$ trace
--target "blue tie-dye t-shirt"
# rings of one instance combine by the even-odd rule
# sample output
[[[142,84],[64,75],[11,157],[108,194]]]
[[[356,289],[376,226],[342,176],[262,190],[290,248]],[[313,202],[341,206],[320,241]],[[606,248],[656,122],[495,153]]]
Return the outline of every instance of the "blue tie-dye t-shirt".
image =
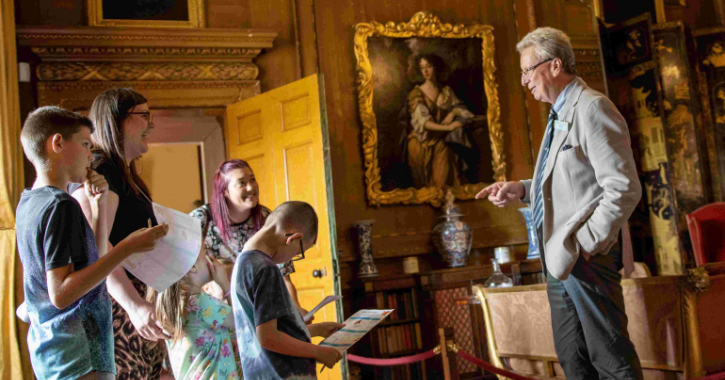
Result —
[[[283,355],[262,348],[256,336],[256,327],[265,323],[277,319],[277,330],[303,342],[311,343],[309,333],[284,283],[284,279],[275,263],[263,252],[254,250],[244,252],[237,258],[232,275],[232,298],[237,339],[242,366],[242,370],[245,380],[286,380],[297,379],[301,380],[316,379],[316,364],[314,359]]]
[[[58,309],[50,301],[45,272],[71,264],[76,272],[97,261],[98,254],[93,233],[77,201],[64,191],[49,186],[23,192],[17,210],[16,228],[18,249],[24,270],[23,274],[25,301],[20,307],[29,320],[28,345],[33,369],[38,380],[52,379],[56,380],[75,379],[92,371],[103,371],[116,374],[114,359],[114,343],[111,302],[104,281],[66,308]]]

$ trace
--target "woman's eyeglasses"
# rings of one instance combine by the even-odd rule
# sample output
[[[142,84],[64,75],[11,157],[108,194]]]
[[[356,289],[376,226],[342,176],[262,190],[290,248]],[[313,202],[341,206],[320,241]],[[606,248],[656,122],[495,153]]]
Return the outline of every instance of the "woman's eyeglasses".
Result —
[[[304,259],[305,257],[304,253],[304,249],[302,239],[299,239],[300,251],[300,253],[299,254],[294,256],[290,261],[298,261]],[[288,237],[295,235],[292,233],[288,233],[283,236]]]
[[[151,125],[153,122],[153,117],[150,111],[141,111],[137,112],[130,112],[127,114],[132,114],[145,115],[145,120],[147,121],[147,125]]]

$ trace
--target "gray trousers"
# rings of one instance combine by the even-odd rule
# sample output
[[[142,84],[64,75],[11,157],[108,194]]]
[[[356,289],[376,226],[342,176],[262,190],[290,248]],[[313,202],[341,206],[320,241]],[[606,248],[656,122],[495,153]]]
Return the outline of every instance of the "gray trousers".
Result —
[[[548,273],[545,266],[545,250],[542,241],[543,232],[540,227],[537,231],[539,237],[541,257],[547,281],[547,293],[551,309],[552,326],[557,356],[568,380],[583,379],[643,379],[641,365],[627,330],[628,319],[625,313],[623,296],[619,271],[622,267],[620,245],[616,244],[608,255],[595,255],[588,261],[580,256],[568,278],[563,281],[559,281]]]

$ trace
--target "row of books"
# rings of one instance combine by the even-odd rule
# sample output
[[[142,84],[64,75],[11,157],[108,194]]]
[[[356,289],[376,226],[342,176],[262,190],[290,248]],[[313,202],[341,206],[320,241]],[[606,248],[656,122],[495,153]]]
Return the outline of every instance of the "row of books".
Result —
[[[404,352],[416,350],[422,350],[423,346],[420,323],[414,323],[395,326],[381,327],[377,327],[373,333],[377,335],[378,351],[381,354],[394,354],[400,352]]]
[[[405,365],[386,367],[379,367],[374,371],[378,372],[377,379],[386,380],[423,380],[427,379],[425,364],[425,361]]]
[[[376,293],[376,307],[379,309],[394,309],[394,311],[389,315],[387,320],[388,322],[402,320],[415,319],[419,319],[417,301],[417,297],[415,289],[411,287],[410,291],[398,292],[380,292]]]

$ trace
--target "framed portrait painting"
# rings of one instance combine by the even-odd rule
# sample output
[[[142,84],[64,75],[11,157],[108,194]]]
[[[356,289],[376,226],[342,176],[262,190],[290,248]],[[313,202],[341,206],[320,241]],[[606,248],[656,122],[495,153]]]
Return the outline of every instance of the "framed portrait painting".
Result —
[[[404,203],[409,204],[429,203],[435,206],[440,205],[448,188],[458,199],[472,199],[486,184],[505,180],[505,165],[498,93],[494,75],[494,47],[492,27],[478,24],[464,25],[443,24],[437,16],[419,11],[409,22],[397,24],[391,22],[384,24],[374,22],[357,24],[354,42],[357,61],[359,108],[363,129],[363,146],[367,198],[371,205]]]
[[[126,0],[122,1],[116,0],[87,0],[87,9],[89,26],[153,27],[203,28],[205,23],[203,0]]]

